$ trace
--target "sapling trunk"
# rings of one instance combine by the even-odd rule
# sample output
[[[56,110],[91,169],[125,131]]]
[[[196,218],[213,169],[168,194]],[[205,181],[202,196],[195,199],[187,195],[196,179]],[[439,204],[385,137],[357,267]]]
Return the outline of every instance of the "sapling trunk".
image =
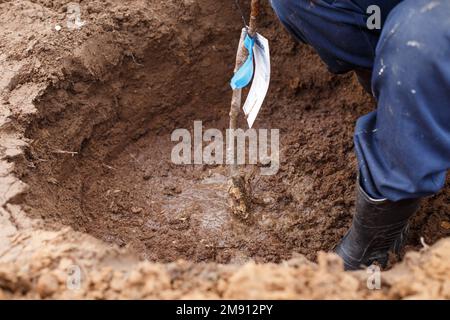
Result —
[[[230,206],[232,213],[239,218],[244,219],[248,219],[251,202],[247,182],[242,174],[241,175],[237,162],[236,153],[237,142],[231,144],[235,150],[228,150],[232,156],[232,163],[230,164],[229,181],[229,185],[228,189]],[[229,133],[234,140],[233,132],[238,128],[237,120],[241,106],[242,94],[242,89],[235,89],[233,92],[229,117],[230,115]],[[252,37],[256,36],[257,22],[257,18],[259,14],[260,4],[260,0],[252,0],[251,5],[251,10],[250,23],[248,29],[248,34]],[[244,40],[246,35],[243,29],[238,47],[234,72],[238,71],[248,57],[248,53],[244,46]]]

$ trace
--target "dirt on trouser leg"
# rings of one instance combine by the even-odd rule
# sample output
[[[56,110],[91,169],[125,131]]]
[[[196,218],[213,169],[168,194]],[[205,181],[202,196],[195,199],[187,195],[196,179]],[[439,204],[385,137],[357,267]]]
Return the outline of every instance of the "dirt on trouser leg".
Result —
[[[250,260],[258,262],[281,262],[299,253],[314,261],[319,251],[331,251],[350,225],[353,210],[356,163],[353,151],[352,136],[355,120],[375,107],[372,99],[363,92],[352,75],[336,76],[329,74],[317,56],[307,47],[295,43],[282,29],[269,9],[264,10],[260,31],[272,41],[273,77],[267,100],[255,128],[280,129],[280,169],[275,176],[260,176],[258,167],[242,167],[251,186],[252,204],[252,223],[243,223],[230,215],[227,202],[227,167],[219,165],[175,165],[171,160],[172,147],[171,134],[176,129],[185,128],[193,134],[194,120],[202,121],[203,129],[216,128],[223,131],[227,128],[231,91],[228,84],[240,31],[239,15],[232,3],[202,0],[194,2],[184,1],[118,2],[105,8],[104,1],[93,1],[81,6],[82,17],[87,23],[79,31],[57,30],[47,27],[62,23],[60,15],[66,8],[60,1],[8,2],[0,3],[0,12],[7,30],[15,30],[26,21],[30,21],[15,38],[8,32],[0,32],[2,47],[1,63],[7,71],[1,80],[2,110],[5,119],[2,125],[2,139],[9,143],[2,149],[4,160],[15,164],[13,175],[29,186],[26,192],[14,192],[4,201],[5,215],[18,218],[15,210],[23,210],[40,225],[29,230],[17,218],[11,230],[17,244],[24,245],[16,231],[34,239],[44,230],[43,243],[56,232],[58,240],[50,240],[51,253],[46,252],[37,270],[67,267],[67,253],[63,249],[71,248],[88,269],[106,257],[96,249],[82,254],[95,241],[81,236],[76,250],[71,246],[79,240],[71,232],[59,234],[61,227],[67,226],[107,243],[123,247],[147,260],[168,263],[182,259],[194,262],[241,264]],[[449,188],[427,202],[414,220],[409,242],[409,248],[419,248],[421,235],[429,245],[449,234]],[[202,268],[194,263],[181,266],[145,264],[136,277],[140,279],[156,274],[169,283],[179,282],[198,289],[205,295],[202,279],[200,287],[186,280]],[[262,266],[261,272],[274,275],[283,274],[289,279],[320,271],[323,275],[340,271],[337,261],[323,258],[320,268],[301,259],[302,272],[296,272],[296,263],[288,271],[277,265]],[[215,278],[237,283],[255,270],[248,266],[242,271],[213,264],[209,267]],[[8,278],[10,291],[31,292],[36,279],[25,275],[21,281]],[[238,297],[237,290],[220,288],[213,280],[216,296]],[[26,256],[21,250],[8,250],[8,259]],[[48,291],[50,281],[47,276],[41,282],[45,296],[53,296]],[[26,147],[16,153],[11,145],[16,138]],[[93,283],[113,281],[105,275]],[[226,272],[239,273],[234,279],[227,279]],[[161,279],[162,293],[171,288]],[[102,297],[115,295],[109,291],[98,293]],[[133,264],[120,258],[120,266]],[[109,267],[118,264],[115,258],[113,263],[101,262]],[[13,184],[5,179],[6,191]],[[245,120],[240,118],[240,127],[245,128]],[[289,297],[299,296],[296,288]],[[33,239],[28,245],[42,243]],[[359,292],[357,284],[352,293]]]

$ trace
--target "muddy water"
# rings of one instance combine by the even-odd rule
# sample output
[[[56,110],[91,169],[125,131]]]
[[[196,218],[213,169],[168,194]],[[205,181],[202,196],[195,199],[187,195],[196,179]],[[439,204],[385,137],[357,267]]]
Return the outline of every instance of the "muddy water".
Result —
[[[222,236],[222,231],[232,220],[229,214],[227,204],[227,196],[226,189],[227,177],[218,173],[214,173],[211,177],[206,177],[198,183],[191,184],[188,189],[173,197],[163,204],[164,212],[168,212],[177,216],[184,220],[189,218],[197,223],[200,226],[199,235],[213,233],[218,237]],[[223,248],[226,244],[224,240],[220,240],[217,244]],[[185,214],[189,214],[190,217],[184,217]]]
[[[126,147],[120,155],[103,166],[101,170],[88,178],[82,195],[84,212],[91,217],[90,224],[86,226],[88,232],[106,241],[128,246],[136,250],[146,259],[158,261],[172,261],[182,258],[195,261],[215,261],[225,263],[242,263],[251,258],[261,261],[279,261],[290,256],[289,250],[271,229],[274,225],[273,214],[256,205],[252,214],[253,218],[251,222],[244,223],[233,218],[228,210],[226,166],[179,166],[171,164],[170,157],[172,144],[169,135],[160,136],[150,133],[135,143]]]

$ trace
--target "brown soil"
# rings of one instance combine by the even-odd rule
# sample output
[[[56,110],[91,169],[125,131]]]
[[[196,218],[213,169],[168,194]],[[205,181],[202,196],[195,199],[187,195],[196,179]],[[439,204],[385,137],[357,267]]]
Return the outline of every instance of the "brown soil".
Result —
[[[352,134],[356,119],[374,107],[374,102],[359,86],[352,75],[336,76],[330,75],[310,48],[297,44],[282,29],[267,5],[262,16],[261,33],[270,39],[272,48],[273,77],[269,94],[255,127],[281,129],[281,166],[277,176],[261,177],[253,167],[244,168],[252,187],[253,207],[251,223],[244,223],[232,218],[227,209],[226,166],[175,166],[170,160],[172,131],[177,128],[192,129],[194,119],[203,121],[204,128],[226,129],[231,95],[228,83],[232,70],[241,21],[232,1],[190,0],[150,1],[92,1],[81,4],[82,18],[88,23],[79,30],[65,29],[66,1],[35,1],[0,1],[0,64],[5,72],[0,77],[1,187],[3,191],[0,219],[0,297],[167,298],[353,298],[450,297],[448,259],[450,241],[446,239],[430,249],[409,253],[404,262],[385,273],[383,291],[372,292],[365,289],[365,273],[343,273],[339,261],[332,255],[317,253],[332,250],[349,226],[352,214],[356,161],[353,153]],[[416,250],[450,235],[450,191],[447,187],[442,193],[427,201],[413,222],[407,250]],[[68,267],[74,264],[82,267],[85,280],[81,290],[71,291],[64,287]]]

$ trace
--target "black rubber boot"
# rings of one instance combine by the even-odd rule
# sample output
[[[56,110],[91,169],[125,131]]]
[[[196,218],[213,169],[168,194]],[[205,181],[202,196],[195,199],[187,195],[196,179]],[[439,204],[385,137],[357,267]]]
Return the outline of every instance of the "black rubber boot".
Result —
[[[388,260],[390,250],[398,255],[403,246],[408,227],[408,219],[419,209],[420,199],[405,200],[394,202],[387,200],[377,200],[370,198],[358,182],[356,205],[356,213],[353,219],[351,228],[335,249],[336,253],[343,259],[346,270],[355,270],[369,266],[375,262],[382,267],[386,267]]]

